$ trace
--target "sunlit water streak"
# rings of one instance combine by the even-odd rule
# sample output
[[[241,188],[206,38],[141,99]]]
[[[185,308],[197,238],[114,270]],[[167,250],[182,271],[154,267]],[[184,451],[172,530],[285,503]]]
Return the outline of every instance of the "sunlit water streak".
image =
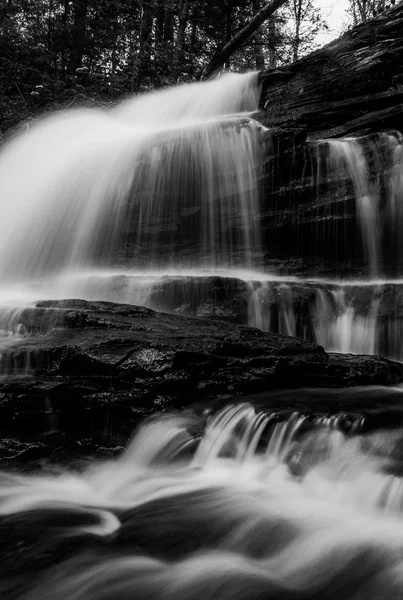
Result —
[[[120,459],[95,463],[82,470],[27,476],[1,472],[0,503],[0,525],[9,536],[5,539],[6,549],[12,550],[14,527],[20,532],[22,560],[26,561],[17,583],[4,578],[1,589],[13,590],[14,597],[37,599],[94,600],[120,598],[332,598],[390,598],[400,596],[403,588],[403,486],[401,478],[387,472],[396,463],[395,454],[403,438],[403,432],[346,438],[337,428],[337,416],[330,422],[295,414],[282,423],[274,415],[258,413],[249,405],[237,405],[210,417],[199,442],[194,438],[199,425],[192,416],[165,416],[142,426]],[[23,539],[33,527],[36,547],[38,564],[26,552]],[[49,563],[49,551],[55,553]]]

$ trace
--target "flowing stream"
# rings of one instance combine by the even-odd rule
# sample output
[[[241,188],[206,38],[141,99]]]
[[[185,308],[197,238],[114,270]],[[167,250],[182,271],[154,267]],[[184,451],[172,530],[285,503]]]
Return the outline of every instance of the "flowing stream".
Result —
[[[0,154],[0,353],[5,376],[13,370],[12,349],[22,347],[33,331],[29,313],[37,300],[78,298],[140,304],[159,310],[200,317],[221,318],[315,341],[332,351],[377,354],[403,361],[403,249],[400,232],[403,218],[403,159],[401,135],[395,131],[365,138],[309,142],[318,188],[353,198],[357,224],[357,241],[362,245],[367,276],[344,279],[279,275],[263,268],[263,254],[271,248],[261,222],[268,159],[272,152],[272,133],[258,121],[260,86],[258,74],[250,73],[176,88],[131,99],[110,110],[72,110],[44,118],[27,133],[6,144]],[[225,599],[388,599],[400,597],[403,586],[403,430],[361,435],[361,415],[346,428],[343,415],[313,417],[297,412],[284,416],[243,404],[197,418],[194,414],[164,415],[143,425],[119,459],[31,474],[0,473],[0,535],[5,545],[0,595],[8,600]],[[59,311],[43,310],[42,331],[49,332],[61,325]],[[23,371],[28,376],[35,371],[28,359]],[[326,220],[326,201],[321,208]]]
[[[382,599],[400,597],[403,581],[403,481],[400,477],[403,431],[346,437],[338,428],[338,419],[312,418],[294,413],[280,422],[275,414],[258,412],[249,404],[240,404],[209,416],[204,429],[194,416],[166,417],[142,426],[123,455],[114,461],[94,463],[87,467],[29,476],[1,474],[0,513],[5,561],[17,542],[9,532],[19,531],[19,562],[9,564],[0,588],[6,598],[21,597],[32,600],[112,600],[116,598],[165,599],[328,598]]]

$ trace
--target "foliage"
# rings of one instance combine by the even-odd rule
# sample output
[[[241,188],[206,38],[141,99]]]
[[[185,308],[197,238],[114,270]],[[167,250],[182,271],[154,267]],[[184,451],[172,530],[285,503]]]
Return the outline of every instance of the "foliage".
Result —
[[[21,121],[32,119],[40,112],[81,104],[109,104],[126,95],[178,82],[194,80],[204,69],[213,55],[238,33],[244,26],[266,3],[261,0],[0,0],[0,135]],[[312,19],[312,8],[307,8],[304,19],[314,26],[306,30],[300,27],[296,53],[295,29],[292,25],[292,3],[298,0],[287,0],[288,7],[277,12],[243,43],[224,65],[226,69],[237,70],[258,69],[293,60],[310,49],[315,32],[324,24],[317,16]],[[310,5],[312,0],[301,0],[303,6]]]
[[[396,3],[396,0],[349,0],[349,12],[352,20],[352,24],[356,25],[376,16],[383,11]]]
[[[303,55],[312,50],[314,45],[313,42],[319,32],[328,30],[328,26],[326,22],[323,18],[320,10],[313,2],[313,0],[291,0],[288,7],[288,19],[287,19],[289,35],[289,47],[292,52],[292,60],[296,61]]]

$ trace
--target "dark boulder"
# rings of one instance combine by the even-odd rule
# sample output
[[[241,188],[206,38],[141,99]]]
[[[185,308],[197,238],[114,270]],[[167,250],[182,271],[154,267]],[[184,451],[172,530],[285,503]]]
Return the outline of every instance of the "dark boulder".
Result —
[[[301,386],[350,386],[368,384],[395,384],[403,381],[403,365],[377,357],[358,357],[326,354],[323,348],[312,343],[221,321],[195,319],[155,312],[146,308],[102,302],[70,301],[40,302],[36,307],[22,313],[26,328],[33,333],[27,338],[15,343],[2,353],[1,365],[3,375],[0,382],[0,417],[2,438],[15,440],[3,445],[2,456],[7,459],[46,455],[49,450],[56,456],[100,449],[104,447],[119,448],[127,440],[136,424],[146,416],[159,411],[181,408],[197,404],[204,405],[212,398],[245,395],[270,391],[277,388],[297,388]],[[55,323],[56,312],[58,327],[43,329],[44,313],[48,314],[50,323]],[[18,445],[34,442],[35,446]]]

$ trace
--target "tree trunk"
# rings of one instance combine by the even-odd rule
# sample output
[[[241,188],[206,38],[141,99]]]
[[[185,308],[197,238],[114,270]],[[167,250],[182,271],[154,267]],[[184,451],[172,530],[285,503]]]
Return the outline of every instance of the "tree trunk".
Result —
[[[173,20],[173,16],[171,7],[168,4],[165,8],[164,15],[164,41],[165,43],[170,42],[172,42],[174,38],[173,31],[173,27],[174,25]]]
[[[182,10],[180,15],[178,32],[177,35],[175,49],[175,59],[174,74],[175,80],[179,76],[184,57],[185,34],[187,25],[188,25],[188,20],[190,8],[190,0],[185,0],[183,4]]]
[[[164,24],[164,43],[166,58],[167,65],[172,65],[173,61],[173,51],[174,29],[174,22],[172,10],[169,4],[165,5]]]
[[[197,65],[197,54],[196,50],[197,46],[198,22],[199,14],[199,4],[197,0],[193,4],[192,11],[190,19],[191,23],[191,27],[189,43],[189,73],[194,73],[195,67],[195,62]]]
[[[255,38],[254,46],[255,66],[256,70],[263,70],[265,67],[265,61],[263,51],[263,43],[262,36],[259,30],[256,31]],[[261,8],[261,0],[253,0],[253,12],[255,16]]]
[[[11,14],[11,9],[13,8],[12,4],[12,0],[8,0],[6,4],[4,2],[0,7],[0,22],[2,29],[4,26],[4,22],[8,19]]]
[[[293,0],[293,9],[295,24],[295,30],[293,44],[293,61],[296,62],[299,57],[299,49],[301,40],[300,37],[301,26],[302,16],[302,5],[304,0]]]
[[[116,50],[117,43],[117,39],[116,26],[114,22],[112,34],[113,38],[112,43],[111,66],[111,84],[109,94],[112,97],[114,97],[115,91],[116,76],[117,58],[117,48]]]
[[[197,37],[197,22],[195,18],[194,18],[192,22],[192,25],[190,39],[190,50],[192,54],[194,54],[196,45]]]
[[[237,50],[254,34],[257,29],[283,5],[288,1],[286,0],[270,0],[253,17],[240,31],[238,31],[224,47],[214,55],[201,74],[201,78],[205,79],[210,77],[220,70],[233,53]]]
[[[233,16],[233,3],[229,1],[227,5],[227,9],[225,29],[225,33],[224,46],[230,41],[232,36]],[[226,70],[230,71],[230,56],[225,62],[223,66]]]
[[[277,36],[276,27],[276,23],[275,18],[272,17],[268,19],[269,43],[269,68],[275,69],[277,65],[277,56],[275,44],[276,34]]]
[[[81,67],[83,57],[86,47],[86,30],[88,6],[88,0],[73,0],[73,6],[74,22],[71,30],[70,41],[70,52],[67,70],[68,74],[73,76],[76,74],[76,70]]]
[[[155,37],[155,46],[156,50],[161,50],[164,37],[164,9],[163,0],[157,0],[156,11]]]
[[[69,0],[64,0],[64,8],[62,16],[62,37],[61,60],[61,69],[63,78],[66,75],[67,63],[68,41],[69,37],[68,28],[68,24],[70,3]]]
[[[151,2],[147,0],[147,3],[143,3],[140,33],[139,58],[139,63],[136,80],[136,87],[138,87],[141,81],[145,76],[150,75],[152,40],[153,10],[152,12],[153,7]]]

